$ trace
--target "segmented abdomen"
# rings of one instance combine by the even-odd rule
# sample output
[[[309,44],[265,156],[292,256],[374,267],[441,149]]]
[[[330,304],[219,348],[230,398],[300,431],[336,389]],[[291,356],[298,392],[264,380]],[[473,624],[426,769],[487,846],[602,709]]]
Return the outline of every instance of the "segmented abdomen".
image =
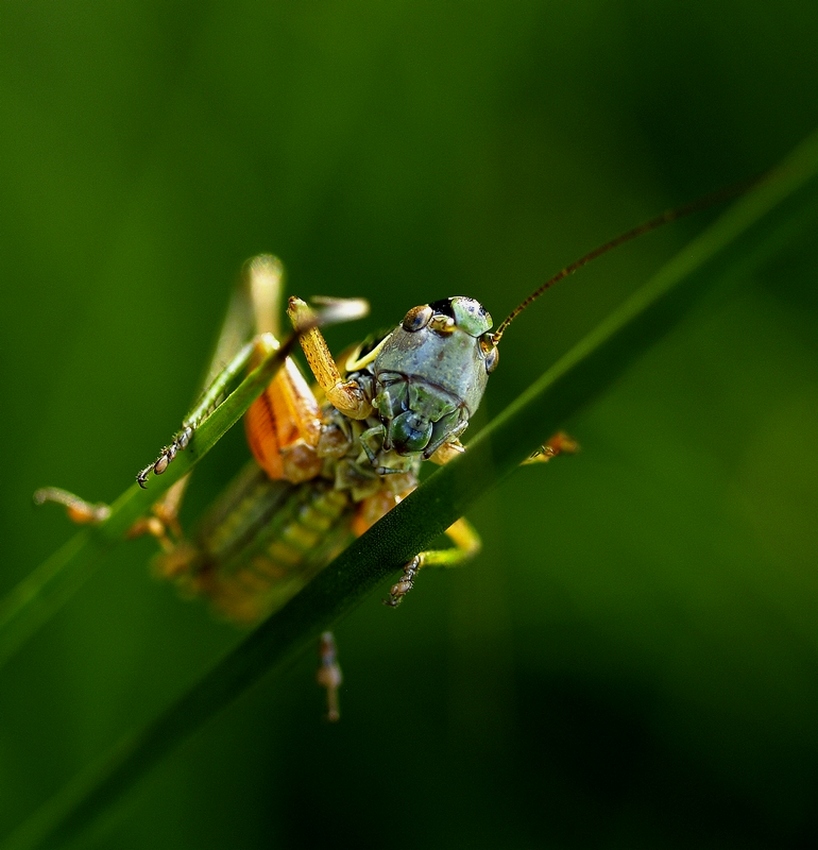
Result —
[[[296,593],[346,545],[352,537],[351,524],[353,504],[347,492],[334,489],[331,482],[319,478],[300,484],[271,480],[252,463],[239,476],[210,510],[197,534],[196,563],[191,571],[196,590],[210,597],[218,609],[236,621],[253,622],[274,611]]]

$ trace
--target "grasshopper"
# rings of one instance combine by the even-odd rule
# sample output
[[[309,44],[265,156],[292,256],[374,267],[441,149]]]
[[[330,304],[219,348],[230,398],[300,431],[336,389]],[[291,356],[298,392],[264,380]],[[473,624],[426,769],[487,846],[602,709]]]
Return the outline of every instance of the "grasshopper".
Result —
[[[560,271],[528,296],[493,332],[491,314],[474,299],[458,295],[411,308],[392,331],[371,337],[335,361],[319,328],[322,317],[298,297],[289,298],[287,311],[317,385],[314,390],[290,357],[244,416],[246,435],[253,456],[205,514],[192,537],[183,535],[177,516],[189,475],[174,484],[129,534],[149,533],[158,539],[161,551],[154,559],[155,570],[189,594],[207,597],[218,612],[241,624],[253,624],[280,608],[356,537],[363,533],[417,487],[422,462],[445,464],[464,450],[460,439],[481,401],[489,378],[498,364],[498,344],[511,322],[548,288],[610,249],[677,218],[738,193],[744,185],[663,214],[597,248]],[[207,389],[168,446],[136,476],[140,486],[147,487],[152,476],[163,474],[179,452],[184,451],[233,380],[247,367],[253,367],[279,348],[278,306],[282,298],[282,265],[272,255],[260,255],[245,263],[242,285],[234,297],[217,347]],[[480,537],[464,517],[445,531],[453,546],[421,552],[407,563],[384,603],[396,608],[412,589],[421,568],[458,566],[480,551]],[[74,522],[101,523],[108,517],[108,506],[90,503],[59,488],[45,488],[35,493],[35,502],[61,502]],[[318,681],[328,691],[329,719],[338,718],[337,690],[342,678],[331,634],[322,635]],[[572,439],[559,432],[525,462],[545,461],[578,448]],[[333,322],[365,316],[367,305],[360,301],[335,302],[328,308]]]
[[[444,464],[465,449],[459,440],[482,399],[489,376],[497,366],[499,335],[491,333],[492,319],[484,307],[472,298],[457,296],[410,308],[398,326],[351,349],[336,363],[318,326],[320,317],[300,298],[290,297],[287,311],[318,387],[311,389],[294,360],[289,358],[244,416],[245,433],[253,456],[211,506],[190,539],[183,534],[177,516],[190,475],[175,483],[128,535],[150,533],[162,547],[153,560],[154,570],[189,594],[206,597],[219,613],[238,623],[252,625],[282,606],[340,551],[416,488],[422,462]],[[179,452],[184,451],[233,378],[279,349],[278,307],[282,290],[282,265],[274,256],[260,255],[245,263],[241,285],[231,304],[216,350],[215,363],[220,364],[250,324],[254,334],[222,370],[212,369],[207,388],[168,446],[136,476],[140,486],[147,487],[152,476],[163,474]],[[479,552],[480,540],[472,526],[462,517],[445,532],[454,546],[418,553],[406,566],[384,602],[396,608],[413,587],[420,568],[456,566]],[[35,493],[35,502],[61,502],[74,522],[95,524],[105,521],[110,509],[57,488],[43,488]],[[337,717],[336,691],[341,679],[331,635],[322,636],[319,680],[330,693],[329,717]],[[575,447],[570,438],[558,434],[531,458],[540,462]],[[364,315],[368,305],[356,300],[333,304],[335,318],[346,320]]]

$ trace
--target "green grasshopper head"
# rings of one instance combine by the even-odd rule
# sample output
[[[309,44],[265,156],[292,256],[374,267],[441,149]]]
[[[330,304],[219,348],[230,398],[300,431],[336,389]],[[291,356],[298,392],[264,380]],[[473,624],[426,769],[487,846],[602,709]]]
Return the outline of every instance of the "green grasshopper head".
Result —
[[[386,427],[385,446],[402,455],[421,454],[428,459],[442,444],[463,432],[482,399],[488,377],[497,364],[497,349],[489,332],[492,325],[491,315],[475,300],[461,295],[412,308],[401,323],[382,343],[372,366],[377,393],[373,403]]]
[[[483,395],[489,375],[497,365],[499,342],[512,322],[552,286],[612,249],[672,221],[743,193],[748,188],[769,175],[765,175],[704,197],[690,204],[664,213],[620,235],[587,253],[544,282],[522,301],[500,324],[495,332],[489,333],[493,319],[475,299],[459,296],[416,307],[407,313],[402,323],[360,362],[370,367],[374,376],[374,405],[386,432],[384,448],[393,449],[400,455],[419,455],[428,458],[443,444],[456,438],[465,430]]]

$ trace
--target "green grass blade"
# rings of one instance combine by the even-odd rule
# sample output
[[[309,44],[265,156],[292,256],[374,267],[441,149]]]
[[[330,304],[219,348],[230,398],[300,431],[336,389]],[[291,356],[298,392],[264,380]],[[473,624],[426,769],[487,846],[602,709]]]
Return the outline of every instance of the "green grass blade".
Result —
[[[512,472],[539,442],[577,412],[598,398],[652,343],[673,327],[712,281],[725,276],[724,268],[716,272],[710,265],[724,260],[728,248],[738,251],[754,225],[818,175],[818,133],[801,145],[784,163],[776,179],[763,183],[736,203],[721,218],[551,368],[471,442],[466,453],[432,475],[427,482],[338,557],[324,572],[217,664],[204,678],[147,726],[61,792],[19,829],[5,845],[9,849],[55,846],[69,840],[92,823],[171,750],[267,672],[315,640],[317,635],[358,603],[414,554],[425,547],[469,507],[481,494]],[[770,256],[790,230],[764,232],[743,255],[731,257],[727,275],[735,275]]]
[[[97,569],[101,556],[123,540],[127,531],[138,518],[148,513],[152,504],[177,481],[190,471],[193,467],[240,418],[276,372],[297,341],[297,335],[291,335],[276,352],[252,371],[199,428],[187,449],[179,454],[162,476],[151,475],[146,490],[134,484],[112,504],[110,518],[98,526],[84,528],[15,587],[0,603],[0,668],[4,665],[36,631],[58,611]]]

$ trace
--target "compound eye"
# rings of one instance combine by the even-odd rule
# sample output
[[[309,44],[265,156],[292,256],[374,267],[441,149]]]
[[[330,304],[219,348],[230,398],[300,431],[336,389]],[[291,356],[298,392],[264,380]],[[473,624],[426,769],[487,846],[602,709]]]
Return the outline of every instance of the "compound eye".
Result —
[[[402,327],[409,332],[416,332],[424,328],[432,318],[435,313],[428,304],[415,307],[408,311],[402,322]]]
[[[499,359],[499,349],[490,339],[491,334],[485,334],[480,339],[480,347],[484,357],[484,362],[487,374],[491,374],[496,367]]]

